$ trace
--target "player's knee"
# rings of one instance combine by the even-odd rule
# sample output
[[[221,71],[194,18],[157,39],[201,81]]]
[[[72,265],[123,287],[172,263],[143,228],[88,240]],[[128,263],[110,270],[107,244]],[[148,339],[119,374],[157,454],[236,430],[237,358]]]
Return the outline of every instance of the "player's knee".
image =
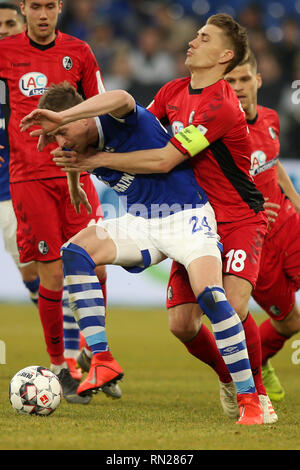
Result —
[[[183,306],[174,307],[168,310],[169,328],[172,334],[180,340],[184,342],[188,341],[196,336],[199,330],[201,325],[201,319],[202,313],[198,307],[198,305],[190,304],[186,304]]]

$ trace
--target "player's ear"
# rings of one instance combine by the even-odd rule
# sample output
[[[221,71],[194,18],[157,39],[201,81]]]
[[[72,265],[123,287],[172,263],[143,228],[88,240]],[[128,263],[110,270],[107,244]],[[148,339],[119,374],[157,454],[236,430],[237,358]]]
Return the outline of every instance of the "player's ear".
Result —
[[[262,84],[262,77],[260,73],[257,73],[256,76],[257,83],[257,87],[258,89],[261,88]]]
[[[23,16],[27,16],[25,14],[25,5],[23,1],[21,1],[19,5],[21,12]],[[26,27],[26,25],[23,26]]]
[[[221,64],[225,64],[232,60],[234,56],[234,52],[230,49],[225,49],[221,54],[219,62]]]

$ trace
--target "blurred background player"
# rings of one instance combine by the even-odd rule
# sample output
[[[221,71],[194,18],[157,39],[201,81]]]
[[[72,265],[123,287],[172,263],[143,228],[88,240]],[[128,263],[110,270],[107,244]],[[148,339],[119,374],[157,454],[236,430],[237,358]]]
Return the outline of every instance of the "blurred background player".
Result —
[[[277,417],[267,396],[261,373],[261,346],[258,327],[249,311],[249,300],[257,279],[262,243],[267,227],[263,196],[256,188],[250,175],[250,143],[245,116],[238,100],[224,79],[224,75],[234,68],[246,55],[248,48],[247,32],[228,15],[219,14],[209,18],[194,40],[190,41],[185,62],[192,77],[176,79],[162,87],[148,108],[160,120],[171,125],[174,135],[186,127],[186,134],[182,141],[171,139],[172,144],[156,152],[152,151],[135,152],[135,158],[131,155],[103,155],[103,166],[132,173],[167,172],[189,155],[193,157],[190,161],[200,185],[204,188],[215,211],[223,249],[223,281],[228,300],[243,322],[252,372],[265,415],[265,424],[276,421]],[[173,261],[169,282],[167,304],[171,332],[181,340],[192,355],[213,367],[219,376],[221,401],[225,412],[233,418],[237,416],[236,390],[220,356],[214,337],[201,321],[201,315],[186,272],[182,266]]]
[[[72,185],[72,179],[64,176],[53,164],[49,150],[42,150],[43,144],[39,145],[40,153],[37,152],[37,141],[20,132],[19,125],[22,118],[37,106],[39,98],[47,89],[50,83],[67,80],[75,86],[87,97],[94,95],[104,90],[101,73],[95,58],[90,48],[86,43],[71,36],[62,33],[56,29],[59,15],[62,10],[63,2],[59,0],[27,0],[20,2],[21,13],[26,17],[27,31],[16,36],[2,39],[0,51],[0,76],[6,83],[6,93],[5,100],[9,105],[9,119],[8,130],[10,154],[10,191],[17,222],[17,241],[21,262],[36,261],[40,280],[38,306],[52,371],[57,374],[62,385],[64,397],[70,402],[86,404],[90,401],[90,397],[79,397],[76,393],[78,382],[71,376],[69,368],[73,364],[75,370],[75,360],[67,364],[64,354],[64,338],[62,308],[63,278],[62,264],[59,251],[62,244],[80,230],[100,217],[102,213],[95,188],[88,174],[81,175],[81,181],[93,208],[89,215],[84,207],[79,214],[74,211],[69,195],[68,185]],[[106,275],[104,266],[97,273],[101,282],[105,284]],[[73,369],[72,373],[78,378],[77,372]]]
[[[257,93],[262,84],[262,77],[257,71],[257,65],[255,55],[251,52],[248,58],[225,77],[236,93],[246,114],[250,134],[252,150],[251,159],[251,173],[254,178],[256,185],[262,193],[266,200],[265,206],[269,216],[268,231],[264,241],[259,274],[256,285],[252,293],[254,299],[270,317],[261,324],[259,328],[262,346],[262,370],[263,378],[268,394],[273,401],[281,401],[284,397],[284,391],[269,360],[283,347],[287,339],[300,331],[300,311],[295,299],[295,293],[300,287],[300,197],[279,159],[280,151],[279,133],[280,129],[279,117],[275,110],[257,105]]]
[[[11,199],[9,184],[9,149],[6,129],[7,105],[5,99],[5,83],[0,80],[0,146],[2,146],[1,153],[4,161],[0,167],[0,225],[3,237],[5,249],[12,257],[19,270],[30,297],[33,302],[37,305],[38,297],[39,280],[36,263],[32,262],[28,263],[20,263],[20,259],[18,250],[16,237],[17,223]],[[24,31],[25,27],[25,19],[18,7],[12,3],[6,2],[0,3],[0,40],[8,36],[18,34]]]

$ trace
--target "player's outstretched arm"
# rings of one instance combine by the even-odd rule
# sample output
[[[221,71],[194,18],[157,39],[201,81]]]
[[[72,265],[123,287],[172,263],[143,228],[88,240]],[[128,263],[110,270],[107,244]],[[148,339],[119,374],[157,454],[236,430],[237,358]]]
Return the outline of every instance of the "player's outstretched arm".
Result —
[[[135,151],[128,153],[117,153],[99,152],[94,157],[94,164],[98,163],[96,167],[103,167],[130,173],[131,174],[142,174],[163,173],[167,173],[188,158],[188,156],[179,151],[170,141],[165,147],[161,148]]]
[[[38,136],[55,132],[60,127],[74,121],[98,116],[109,113],[118,118],[127,114],[135,108],[135,102],[132,96],[124,90],[115,90],[96,95],[77,105],[63,111],[57,112],[44,109],[37,109],[22,119],[20,125],[22,133],[33,126],[39,125],[42,129],[31,132],[30,136]]]

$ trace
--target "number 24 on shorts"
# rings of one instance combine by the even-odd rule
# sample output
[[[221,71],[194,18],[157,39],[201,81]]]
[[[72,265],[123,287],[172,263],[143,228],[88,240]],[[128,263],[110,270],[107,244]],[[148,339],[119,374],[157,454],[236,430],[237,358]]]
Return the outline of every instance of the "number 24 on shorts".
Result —
[[[205,228],[209,231],[211,231],[212,230],[208,223],[207,218],[208,217],[204,216],[201,221],[197,216],[190,217],[189,224],[193,224],[192,231],[192,233],[195,233],[201,231]]]
[[[226,267],[226,272],[228,272],[232,270],[236,272],[242,272],[245,266],[245,263],[244,263],[247,256],[244,250],[239,249],[237,250],[232,249],[224,256],[228,259]]]

